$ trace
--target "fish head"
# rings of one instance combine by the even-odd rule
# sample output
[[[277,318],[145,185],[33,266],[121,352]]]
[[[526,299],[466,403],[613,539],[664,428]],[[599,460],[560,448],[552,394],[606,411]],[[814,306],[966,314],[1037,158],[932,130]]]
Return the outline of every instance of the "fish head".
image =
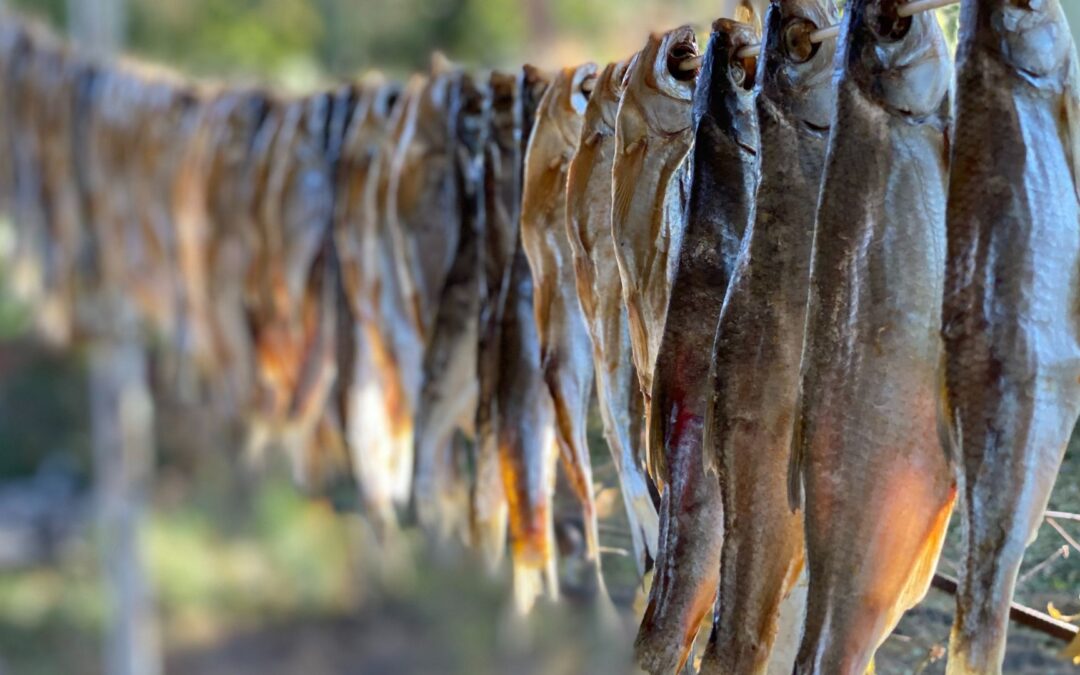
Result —
[[[900,17],[898,9],[906,0],[854,0],[849,3],[840,41],[845,52],[838,61],[863,93],[890,112],[909,117],[923,117],[939,113],[946,102],[952,76],[951,57],[941,29],[933,13],[926,12],[910,17]]]
[[[1061,78],[1066,74],[1073,50],[1073,40],[1060,0],[985,0],[981,2],[965,4],[962,25],[967,30],[976,30],[978,36],[982,36],[982,47],[997,55],[1004,62],[1030,79]],[[978,30],[988,25],[991,30]]]
[[[587,134],[609,134],[615,129],[619,104],[621,100],[625,85],[624,80],[630,60],[625,60],[608,64],[597,77],[585,114],[585,125]]]
[[[489,107],[488,91],[486,86],[481,84],[472,76],[466,73],[461,76],[454,94],[455,98],[456,137],[463,145],[468,155],[473,158],[479,153],[484,140],[487,125],[486,118]]]
[[[557,73],[541,103],[538,118],[542,116],[552,122],[547,128],[556,133],[552,141],[558,144],[562,153],[568,155],[573,153],[580,137],[583,115],[596,79],[597,67],[593,62],[581,66],[565,68]]]
[[[528,121],[531,127],[531,121],[535,114],[541,99],[552,82],[552,75],[530,64],[525,64],[522,69],[519,88],[521,97],[520,104],[521,121]]]
[[[699,70],[684,70],[683,64],[699,55],[699,49],[693,29],[689,26],[683,26],[663,34],[651,34],[646,45],[636,57],[627,79],[625,100],[632,101],[637,114],[632,116],[623,115],[619,122],[637,122],[623,126],[630,142],[651,135],[661,137],[669,137],[686,131],[690,127],[689,110]]]
[[[489,78],[490,99],[490,122],[489,137],[496,142],[500,148],[514,148],[518,142],[518,128],[515,121],[516,108],[518,101],[518,79],[514,74],[499,72],[493,72]]]
[[[740,55],[741,50],[758,42],[757,29],[749,24],[723,18],[714,22],[693,102],[693,118],[698,129],[704,124],[715,125],[716,131],[750,155],[756,155],[758,143],[757,121],[753,97],[754,81],[757,70],[756,57]]]
[[[758,78],[762,96],[786,110],[813,130],[824,131],[830,126],[833,111],[832,68],[836,45],[834,39],[814,44],[810,36],[817,30],[837,23],[838,15],[834,0],[774,0],[766,15]]]

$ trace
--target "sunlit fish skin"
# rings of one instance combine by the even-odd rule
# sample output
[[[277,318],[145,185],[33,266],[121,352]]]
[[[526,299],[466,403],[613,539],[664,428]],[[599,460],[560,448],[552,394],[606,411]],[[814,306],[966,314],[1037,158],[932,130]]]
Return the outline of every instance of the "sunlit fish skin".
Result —
[[[467,477],[469,461],[463,454],[464,445],[454,442],[455,431],[475,440],[474,427],[479,389],[477,360],[481,273],[480,249],[484,215],[483,152],[488,123],[487,86],[478,85],[471,75],[462,74],[452,93],[453,153],[461,227],[457,252],[442,291],[432,335],[424,361],[424,381],[416,423],[416,461],[413,501],[420,524],[442,541],[456,535],[467,541],[470,533],[470,493]]]
[[[706,465],[718,477],[725,519],[716,620],[702,666],[702,673],[739,675],[790,674],[799,636],[786,645],[786,663],[773,663],[773,647],[779,631],[781,604],[795,584],[804,563],[803,518],[789,508],[787,486],[792,424],[799,382],[816,206],[833,108],[832,78],[833,42],[814,47],[809,41],[810,32],[837,21],[833,0],[781,0],[773,3],[767,15],[754,105],[759,133],[759,179],[751,222],[745,234],[718,323],[712,361],[712,401],[706,415],[704,452]],[[741,94],[727,108],[748,116]]]
[[[587,326],[577,297],[573,257],[567,233],[566,195],[569,166],[580,138],[583,115],[588,96],[582,89],[583,82],[595,78],[596,65],[592,63],[558,72],[539,105],[525,160],[525,176],[521,220],[521,239],[533,276],[534,306],[539,334],[541,366],[554,404],[562,463],[570,484],[583,508],[587,557],[595,563],[601,585],[598,533],[586,426],[593,381],[592,355]]]
[[[477,404],[475,454],[476,464],[472,495],[472,541],[490,570],[497,569],[505,550],[507,519],[507,505],[499,465],[497,430],[499,416],[497,397],[500,360],[502,315],[510,269],[517,243],[520,202],[521,142],[519,120],[520,91],[517,74],[493,72],[489,81],[491,99],[483,161],[484,217],[480,250],[482,277],[480,287],[481,299],[479,319],[478,370],[479,399]]]
[[[639,447],[642,441],[641,397],[630,351],[630,340],[620,278],[611,233],[611,177],[614,154],[616,117],[623,90],[622,83],[628,62],[611,63],[600,73],[586,107],[578,149],[569,168],[567,195],[567,235],[572,248],[578,299],[585,316],[591,340],[598,401],[606,438],[620,481],[620,487],[630,526],[635,560],[642,575],[647,559],[655,559],[659,524],[646,477],[638,463]]]
[[[1010,601],[1025,548],[1037,531],[1080,408],[1080,213],[1076,189],[1078,151],[1076,53],[1059,0],[1031,3],[983,0],[962,4],[948,212],[948,242],[943,328],[946,350],[946,405],[959,473],[963,558],[947,670],[952,675],[1002,672]]]
[[[757,132],[752,100],[753,69],[732,57],[739,47],[758,41],[753,27],[724,18],[715,21],[693,103],[694,150],[690,197],[661,345],[655,368],[649,420],[649,455],[652,474],[665,485],[661,496],[659,549],[649,601],[634,648],[640,664],[654,674],[676,672],[685,663],[699,628],[716,598],[723,530],[722,503],[716,479],[705,474],[703,463],[703,425],[710,393],[708,372],[717,321],[752,203]]]
[[[616,144],[612,181],[612,228],[624,300],[627,308],[633,358],[641,391],[646,398],[651,394],[653,368],[660,344],[680,241],[689,176],[685,163],[693,141],[691,106],[696,73],[679,70],[680,62],[697,54],[696,36],[690,27],[684,26],[667,33],[651,35],[644,49],[636,55],[628,71],[616,123]]]
[[[801,389],[792,454],[792,496],[797,498],[800,479],[805,491],[805,522],[809,583],[805,630],[794,672],[798,674],[861,675],[902,614],[922,598],[932,579],[956,492],[952,471],[940,439],[937,413],[940,395],[940,320],[945,248],[946,131],[951,64],[945,40],[932,13],[898,20],[893,0],[857,0],[848,5],[836,58],[836,106],[817,217]]]
[[[532,273],[521,240],[518,236],[508,284],[502,321],[499,378],[497,388],[499,419],[497,430],[500,465],[509,513],[509,536],[512,561],[515,605],[520,614],[529,611],[539,596],[546,591],[549,597],[558,597],[552,505],[558,448],[556,436],[554,407],[540,359],[540,338],[534,310]],[[519,80],[521,95],[517,115],[524,139],[530,137],[539,103],[550,82],[548,75],[526,65]],[[536,177],[525,171],[519,173],[524,187]]]

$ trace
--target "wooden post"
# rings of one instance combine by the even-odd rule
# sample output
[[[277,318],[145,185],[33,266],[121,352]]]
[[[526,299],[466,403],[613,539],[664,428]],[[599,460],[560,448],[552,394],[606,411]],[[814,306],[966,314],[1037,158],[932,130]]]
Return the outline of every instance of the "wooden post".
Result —
[[[139,340],[137,322],[131,310],[117,303],[111,315],[115,318],[115,334],[100,336],[90,348],[90,388],[98,533],[103,578],[110,606],[105,649],[105,675],[161,675],[162,662],[156,609],[151,584],[142,553],[140,527],[152,485],[154,459],[153,444],[153,403],[147,383],[147,355]]]
[[[153,403],[148,384],[146,351],[140,339],[139,322],[133,306],[114,289],[107,289],[100,298],[102,322],[89,349],[89,378],[98,535],[109,619],[104,650],[104,674],[109,675],[160,675],[163,670],[158,620],[152,587],[142,551],[141,527],[152,487],[154,463],[153,422]],[[67,0],[69,31],[79,47],[103,58],[114,54],[121,46],[124,27],[124,0]],[[121,184],[112,189],[126,189]]]

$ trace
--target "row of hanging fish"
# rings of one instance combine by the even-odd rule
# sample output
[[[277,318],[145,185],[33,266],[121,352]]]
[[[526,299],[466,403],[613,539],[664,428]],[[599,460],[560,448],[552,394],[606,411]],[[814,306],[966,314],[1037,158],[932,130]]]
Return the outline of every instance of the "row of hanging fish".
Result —
[[[701,673],[862,674],[899,620],[928,591],[954,507],[960,513],[963,560],[948,666],[951,674],[1001,672],[1011,595],[1025,548],[1038,527],[1080,408],[1080,236],[1077,56],[1059,0],[963,0],[955,65],[933,14],[900,17],[901,0],[849,0],[838,40],[816,43],[816,31],[841,21],[833,0],[772,0],[763,22],[749,8],[715,22],[703,55],[689,26],[653,36],[631,59],[606,65],[474,75],[443,61],[401,85],[373,76],[329,92],[294,99],[263,90],[198,85],[130,63],[101,65],[21,21],[0,21],[0,205],[17,226],[13,279],[35,308],[44,332],[67,342],[106,332],[116,307],[128,308],[175,355],[177,379],[249,422],[251,445],[285,447],[299,482],[311,486],[342,470],[354,474],[366,515],[383,536],[392,536],[405,510],[438,539],[461,538],[494,570],[509,547],[517,606],[525,611],[543,594],[558,596],[552,496],[560,470],[581,507],[587,558],[604,599],[595,493],[585,426],[594,393],[620,486],[639,570],[655,569],[634,652],[650,674],[688,669],[699,632],[708,631]]]

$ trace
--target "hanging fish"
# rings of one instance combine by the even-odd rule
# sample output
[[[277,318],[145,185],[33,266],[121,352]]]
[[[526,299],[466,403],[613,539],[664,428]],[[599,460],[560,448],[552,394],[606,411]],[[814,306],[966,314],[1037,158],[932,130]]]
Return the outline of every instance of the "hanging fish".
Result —
[[[670,673],[683,668],[699,628],[716,598],[723,529],[722,501],[715,478],[705,475],[703,463],[703,431],[709,392],[709,368],[716,326],[753,200],[758,137],[751,91],[754,79],[753,59],[745,61],[734,56],[741,47],[758,41],[753,26],[728,19],[715,21],[693,101],[693,168],[688,206],[662,339],[655,366],[649,421],[649,457],[653,475],[665,484],[660,505],[660,537],[655,576],[635,647],[639,662],[651,673]]]
[[[493,72],[489,79],[490,101],[489,127],[485,136],[483,189],[485,217],[482,226],[479,338],[477,363],[479,391],[476,422],[476,466],[471,498],[471,517],[472,541],[490,570],[496,570],[505,552],[508,513],[505,492],[499,467],[498,432],[499,414],[497,393],[500,367],[501,327],[510,269],[518,238],[522,141],[520,135],[518,75],[510,73]]]
[[[558,456],[554,407],[541,363],[540,338],[534,311],[532,272],[519,236],[508,282],[501,331],[500,366],[497,393],[499,415],[498,436],[500,463],[509,513],[509,536],[512,561],[515,604],[520,613],[526,613],[545,590],[549,597],[556,598],[559,592],[554,543],[552,503],[555,482],[555,466]],[[534,67],[525,66],[520,82],[521,97],[518,114],[524,139],[531,135],[539,103],[552,80]],[[524,190],[537,175],[524,170],[521,174]]]
[[[461,223],[461,230],[456,257],[446,279],[424,365],[424,381],[417,418],[414,502],[419,522],[443,540],[456,533],[469,535],[470,497],[466,476],[469,462],[457,452],[464,447],[454,441],[455,433],[473,438],[479,390],[477,358],[481,279],[480,238],[484,220],[483,153],[488,122],[487,90],[467,74],[462,74],[452,93],[453,147]]]
[[[1025,3],[987,0],[962,3],[948,208],[948,243],[943,324],[946,352],[946,413],[961,485],[961,569],[947,673],[1001,673],[1010,604],[1025,548],[1038,530],[1069,438],[1080,412],[1080,296],[1080,207],[1077,200],[1077,171],[1080,158],[1076,50],[1059,0]]]
[[[598,530],[586,427],[593,375],[588,332],[576,293],[572,253],[567,235],[566,214],[567,174],[580,137],[583,115],[588,96],[583,89],[584,82],[595,80],[596,64],[590,64],[560,70],[540,102],[525,161],[526,180],[521,209],[521,240],[532,270],[534,306],[539,334],[541,367],[554,404],[558,439],[562,463],[570,485],[582,506],[585,525],[586,558],[594,563],[598,587],[603,588],[600,560]]]
[[[816,207],[833,109],[832,66],[835,43],[811,44],[810,35],[821,27],[832,25],[838,17],[832,0],[776,0],[767,14],[752,114],[739,87],[727,86],[729,103],[718,108],[735,111],[742,120],[756,113],[759,136],[759,181],[752,215],[731,279],[717,328],[712,361],[712,399],[705,422],[705,463],[718,476],[724,514],[724,532],[716,619],[701,673],[761,674],[791,672],[798,641],[797,632],[791,644],[777,644],[781,608],[804,568],[803,516],[790,510],[786,491],[793,416],[799,383]],[[740,78],[747,65],[730,56],[741,44],[734,39],[723,53],[727,66]],[[738,132],[720,137],[726,147],[739,142]],[[801,608],[795,605],[793,618],[801,622]]]
[[[633,358],[647,412],[652,389],[653,370],[663,332],[671,286],[678,257],[689,179],[688,154],[692,146],[691,103],[697,72],[682,70],[682,63],[699,54],[693,30],[686,25],[662,35],[651,35],[645,48],[635,56],[629,68],[616,122],[616,146],[612,178],[612,227],[624,301],[627,308]]]
[[[956,493],[951,467],[941,443],[937,416],[941,349],[940,322],[945,246],[946,131],[951,66],[946,42],[932,13],[900,19],[895,0],[856,0],[847,5],[836,61],[836,106],[817,216],[800,399],[796,414],[791,467],[793,497],[805,488],[805,528],[809,574],[809,594],[805,629],[795,668],[797,674],[861,675],[902,614],[925,595],[934,572]]]
[[[659,524],[646,477],[638,464],[639,448],[642,438],[642,401],[632,360],[626,309],[622,300],[622,288],[611,233],[611,176],[615,147],[615,124],[628,61],[609,64],[598,76],[585,111],[580,143],[569,168],[567,195],[567,228],[576,274],[577,296],[586,319],[592,344],[597,396],[606,439],[617,473],[629,523],[635,560],[640,574],[644,575],[646,563],[655,558]]]

